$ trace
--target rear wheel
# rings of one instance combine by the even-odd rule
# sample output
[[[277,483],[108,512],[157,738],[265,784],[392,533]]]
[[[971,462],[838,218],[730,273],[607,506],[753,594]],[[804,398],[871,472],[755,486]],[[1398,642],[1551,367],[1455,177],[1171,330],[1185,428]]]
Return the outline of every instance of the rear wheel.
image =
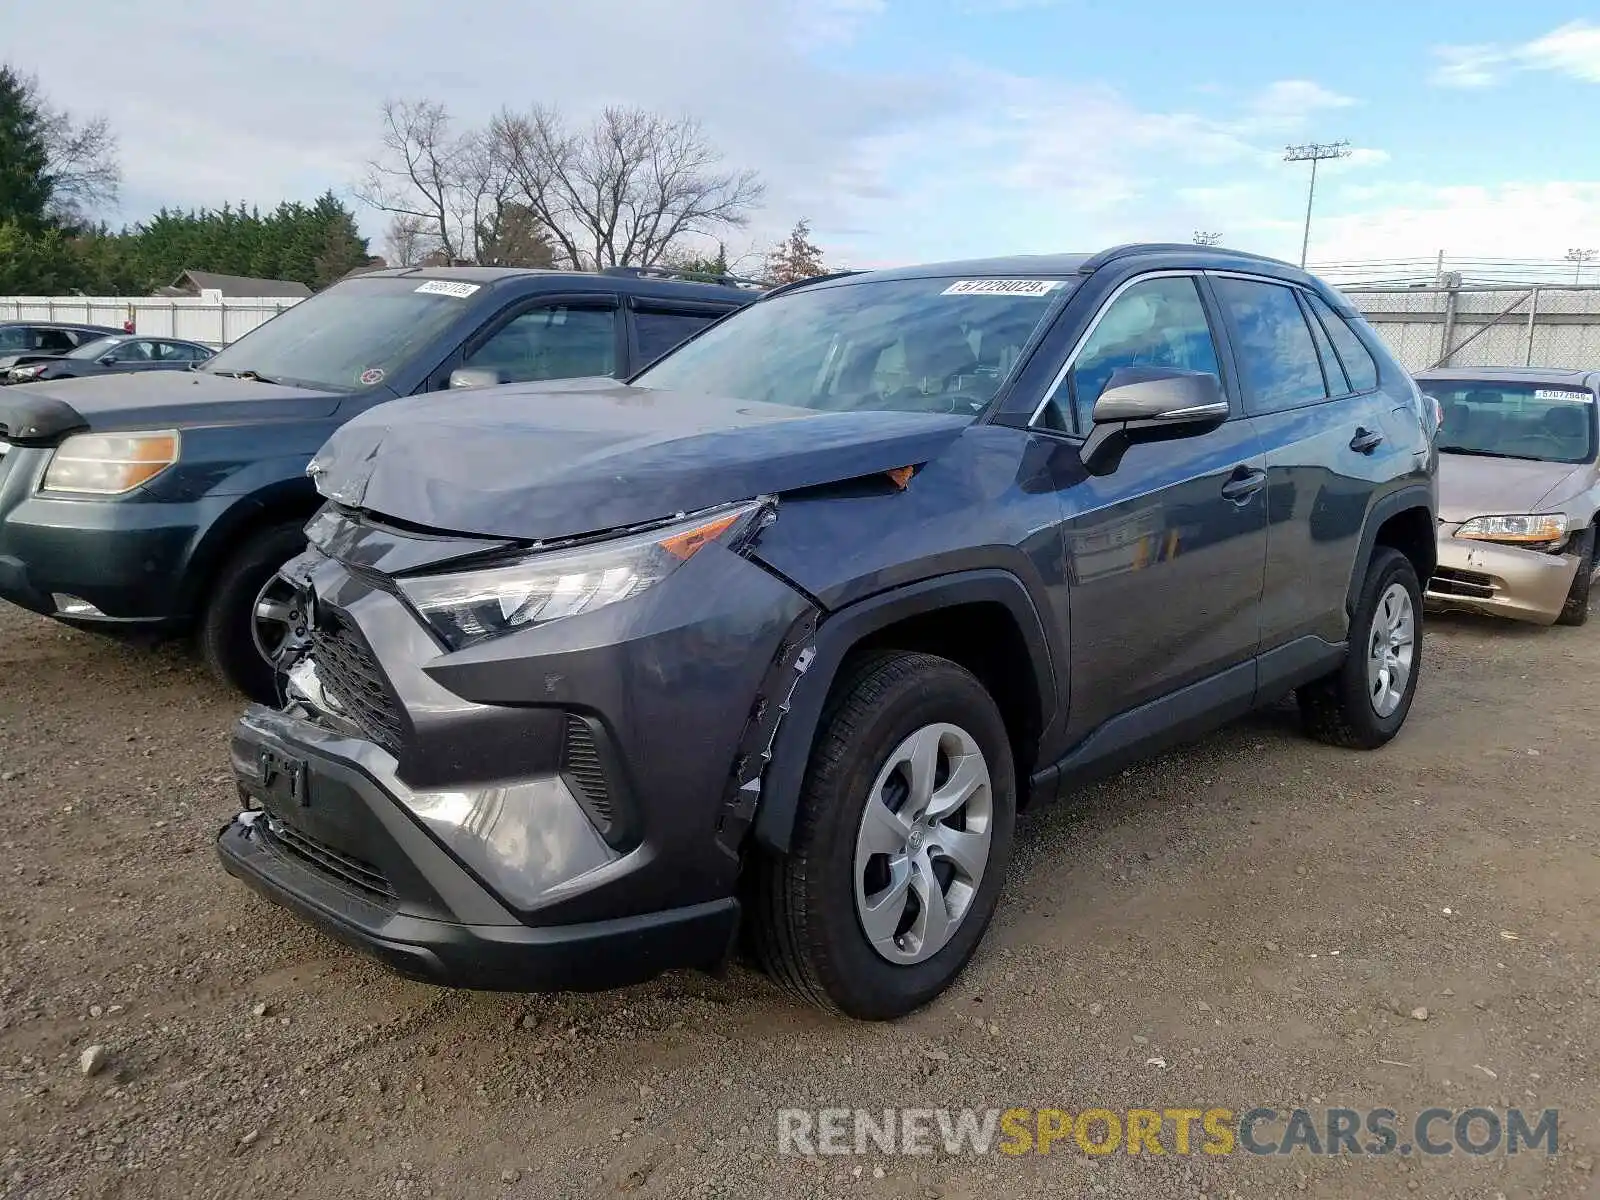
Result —
[[[1579,535],[1579,543],[1576,548],[1579,556],[1577,571],[1562,610],[1557,619],[1556,624],[1568,626],[1582,626],[1588,621],[1593,572],[1595,565],[1596,537],[1595,527],[1591,526]]]
[[[206,607],[197,634],[202,655],[215,675],[256,702],[271,704],[278,700],[276,670],[271,659],[286,637],[294,636],[295,620],[292,591],[278,576],[279,569],[305,549],[306,541],[301,521],[273,526],[252,537],[221,570]]]
[[[790,854],[757,861],[752,934],[758,959],[769,974],[805,1000],[863,1019],[889,1019],[909,1013],[946,989],[969,961],[995,910],[1009,858],[1016,802],[1011,749],[1003,721],[990,695],[972,674],[949,660],[923,654],[893,654],[865,663],[830,702],[809,765]]]
[[[1421,619],[1423,598],[1414,565],[1399,550],[1380,546],[1374,551],[1350,626],[1349,650],[1344,666],[1296,692],[1305,729],[1316,740],[1356,749],[1374,749],[1390,741],[1403,725],[1413,699],[1422,662]]]

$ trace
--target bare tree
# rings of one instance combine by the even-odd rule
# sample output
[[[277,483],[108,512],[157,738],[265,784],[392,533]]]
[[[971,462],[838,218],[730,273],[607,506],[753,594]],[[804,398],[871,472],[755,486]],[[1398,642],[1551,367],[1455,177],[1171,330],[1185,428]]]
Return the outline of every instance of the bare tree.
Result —
[[[39,114],[52,188],[49,215],[70,226],[85,222],[98,211],[114,206],[120,189],[121,173],[117,158],[117,139],[105,115],[92,117],[79,123],[69,112],[52,107],[42,93],[36,76],[22,78],[25,99]]]
[[[586,130],[572,130],[554,108],[535,108],[524,114],[503,111],[492,121],[486,138],[514,198],[534,213],[550,237],[560,264],[585,270],[620,265],[656,266],[683,244],[745,225],[765,192],[754,172],[721,170],[721,155],[708,144],[698,123],[689,118],[669,119],[635,108],[609,108]]]
[[[366,179],[356,191],[359,200],[414,225],[418,237],[425,235],[448,261],[475,257],[475,235],[483,204],[484,172],[490,161],[476,133],[457,134],[445,106],[427,101],[387,101],[383,107],[382,155],[370,163]]]
[[[426,219],[413,215],[396,213],[391,218],[386,234],[387,259],[392,266],[416,266],[430,250],[437,248],[428,234]]]

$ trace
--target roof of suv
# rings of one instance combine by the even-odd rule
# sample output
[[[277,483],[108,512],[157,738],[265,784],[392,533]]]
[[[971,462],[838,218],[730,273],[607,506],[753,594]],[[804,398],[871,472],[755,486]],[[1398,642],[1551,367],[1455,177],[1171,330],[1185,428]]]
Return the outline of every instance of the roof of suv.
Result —
[[[1592,388],[1600,384],[1600,371],[1588,370],[1518,366],[1485,366],[1481,367],[1464,367],[1434,368],[1413,373],[1416,379],[1425,380],[1499,381],[1534,383],[1560,383],[1572,386]]]
[[[370,279],[403,278],[434,279],[493,286],[508,281],[545,280],[566,290],[678,295],[685,299],[724,300],[735,297],[745,302],[754,299],[761,293],[753,289],[696,279],[678,278],[665,271],[659,274],[620,269],[609,272],[570,271],[519,267],[442,266],[438,267],[404,267],[364,272],[350,278],[355,281]]]
[[[1312,277],[1288,262],[1245,252],[1185,243],[1136,243],[1116,246],[1092,253],[1058,253],[1017,255],[896,267],[855,274],[843,282],[857,282],[867,278],[878,280],[951,277],[955,276],[1028,278],[1045,276],[1088,275],[1111,263],[1143,258],[1162,260],[1181,258],[1188,267],[1262,271],[1285,278],[1306,281]],[[818,280],[821,285],[835,280]]]

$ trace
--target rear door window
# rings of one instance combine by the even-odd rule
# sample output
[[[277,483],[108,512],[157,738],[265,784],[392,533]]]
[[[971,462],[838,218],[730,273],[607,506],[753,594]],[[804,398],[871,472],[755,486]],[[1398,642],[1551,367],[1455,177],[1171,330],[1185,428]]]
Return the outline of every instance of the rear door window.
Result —
[[[723,316],[721,312],[699,311],[677,311],[661,308],[643,308],[635,311],[634,320],[639,369],[649,365],[709,324]]]
[[[1362,392],[1376,388],[1378,381],[1378,370],[1373,356],[1345,319],[1314,294],[1305,293],[1305,297],[1316,317],[1321,321],[1334,345],[1353,391]]]
[[[52,353],[64,353],[75,348],[77,342],[67,331],[52,329],[40,329],[35,332],[35,348],[41,352]]]
[[[1236,349],[1246,397],[1246,412],[1256,415],[1281,411],[1324,400],[1328,395],[1316,346],[1293,289],[1286,285],[1220,275],[1213,280],[1218,297],[1228,312],[1236,334]]]

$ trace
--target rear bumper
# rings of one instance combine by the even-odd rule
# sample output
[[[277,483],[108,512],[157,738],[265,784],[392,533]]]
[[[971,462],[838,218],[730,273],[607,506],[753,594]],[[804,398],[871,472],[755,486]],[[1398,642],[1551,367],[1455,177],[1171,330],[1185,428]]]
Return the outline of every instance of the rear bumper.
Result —
[[[257,809],[242,814],[223,829],[217,843],[223,868],[269,899],[287,907],[335,939],[377,958],[402,976],[436,984],[484,990],[527,991],[596,990],[635,984],[671,968],[711,966],[726,957],[737,927],[740,908],[734,898],[613,920],[561,926],[531,927],[519,924],[474,924],[424,918],[392,912],[341,887],[282,846],[267,830],[268,816]]]
[[[1430,608],[1473,612],[1546,625],[1553,624],[1561,611],[1579,566],[1577,554],[1552,554],[1511,546],[1454,538],[1454,526],[1441,527],[1438,543],[1438,566],[1424,597]]]

